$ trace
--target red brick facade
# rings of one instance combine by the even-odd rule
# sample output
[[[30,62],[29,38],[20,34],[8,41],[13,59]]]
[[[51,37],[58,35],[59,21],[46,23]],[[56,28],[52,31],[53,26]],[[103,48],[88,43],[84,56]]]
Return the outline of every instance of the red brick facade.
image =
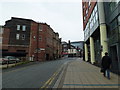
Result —
[[[30,33],[25,36],[30,36],[26,38],[28,39],[26,40],[29,40],[29,44],[25,46],[23,42],[22,45],[18,45],[22,43],[16,43],[16,45],[13,45],[9,43],[11,39],[10,39],[9,35],[11,31],[10,27],[8,30],[6,27],[9,26],[9,23],[4,26],[6,26],[4,31],[8,33],[3,34],[3,49],[5,49],[9,51],[7,52],[19,53],[20,51],[24,51],[24,55],[25,53],[27,58],[28,57],[29,60],[34,61],[41,61],[57,59],[57,58],[61,57],[61,53],[62,49],[61,44],[61,39],[59,38],[59,34],[54,32],[52,28],[51,29],[50,25],[47,25],[46,23],[39,23],[32,20],[28,20],[29,22],[25,21],[28,23],[26,24],[26,28],[30,27],[30,30],[28,29]],[[24,19],[21,19],[23,22],[24,24]],[[7,46],[9,47],[5,47],[5,43]],[[28,26],[27,25],[29,25],[30,22],[30,26]],[[15,19],[19,19],[17,21],[20,19],[18,18]],[[18,25],[20,24],[19,22]],[[24,33],[23,31],[22,34]],[[25,20],[27,20],[26,18]],[[17,31],[16,33],[18,33]],[[8,40],[5,40],[6,39]]]
[[[38,53],[39,53],[38,57],[40,61],[45,61],[46,59],[45,55],[45,51],[46,47],[45,49],[46,41],[46,36],[45,38],[46,34],[45,27],[44,25],[39,23],[39,27],[38,34],[39,38],[38,39],[39,42],[38,43],[39,50]]]
[[[59,34],[54,32],[52,28],[51,29],[50,25],[48,25],[45,23],[40,23],[39,25],[41,26],[42,30],[41,29],[39,34],[41,38],[40,42],[39,40],[39,45],[41,49],[44,49],[40,52],[44,54],[42,55],[46,55],[44,57],[45,60],[51,60],[59,58],[61,55],[61,49],[60,45],[61,47],[61,42],[59,36]]]
[[[38,56],[37,50],[38,46],[38,23],[32,21],[31,24],[30,38],[29,52],[29,58],[30,56],[32,60],[37,61],[38,59],[37,55]]]
[[[10,34],[10,29],[8,28],[4,28],[3,30],[2,39],[3,37],[2,42],[2,48],[3,54],[7,55],[5,54],[10,55],[13,53],[15,53],[21,51],[26,51],[26,53],[28,53],[28,48],[30,48],[26,45],[13,45],[9,44]],[[9,54],[6,53],[10,52],[9,53]],[[28,56],[29,55],[27,55],[27,56]]]
[[[8,49],[9,38],[10,30],[7,28],[3,28],[3,32],[2,36],[3,38],[2,39],[2,43],[3,47],[1,47],[5,50],[9,50]]]
[[[29,50],[31,52],[30,55],[30,56],[34,57],[34,59],[39,61],[50,60],[56,59],[60,57],[61,57],[61,47],[62,49],[61,44],[61,42],[59,36],[59,34],[54,32],[52,28],[51,29],[50,25],[48,25],[45,23],[36,23],[36,26],[35,23],[33,23],[33,29],[30,30],[32,30],[31,33],[32,33],[31,36],[31,42]],[[38,51],[36,51],[36,48],[38,48]]]

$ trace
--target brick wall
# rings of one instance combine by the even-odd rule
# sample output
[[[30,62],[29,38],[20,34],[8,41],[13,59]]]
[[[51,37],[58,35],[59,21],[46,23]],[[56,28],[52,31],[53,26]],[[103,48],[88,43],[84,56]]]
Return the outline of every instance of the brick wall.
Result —
[[[37,46],[38,40],[37,42],[38,36],[37,38],[38,32],[38,24],[35,22],[31,22],[31,27],[30,31],[31,29],[30,34],[30,39],[29,52],[29,57],[32,57],[33,59],[33,61],[37,61],[38,60],[38,56],[37,58],[38,54],[37,52],[38,44]]]
[[[9,40],[10,29],[8,28],[4,28],[3,31],[2,38],[3,36],[2,43],[2,49],[4,50],[8,50],[8,46]]]

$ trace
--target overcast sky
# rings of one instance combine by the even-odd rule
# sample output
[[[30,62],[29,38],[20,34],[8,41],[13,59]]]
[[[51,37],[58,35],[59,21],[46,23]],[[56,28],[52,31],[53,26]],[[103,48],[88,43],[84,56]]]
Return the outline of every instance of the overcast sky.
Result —
[[[60,0],[55,1],[55,0],[36,0],[23,0],[25,1],[19,0],[1,0],[0,4],[0,15],[3,15],[1,16],[0,17],[0,24],[3,25],[4,25],[6,20],[10,20],[12,16],[13,17],[18,17],[22,18],[31,19],[35,21],[41,22],[45,22],[51,26],[55,32],[58,32],[60,36],[61,39],[62,37],[62,41],[69,41],[67,40],[76,41],[83,41],[84,39],[83,29],[82,8],[82,3],[81,1],[73,0],[66,0],[66,2],[62,0],[58,1]]]

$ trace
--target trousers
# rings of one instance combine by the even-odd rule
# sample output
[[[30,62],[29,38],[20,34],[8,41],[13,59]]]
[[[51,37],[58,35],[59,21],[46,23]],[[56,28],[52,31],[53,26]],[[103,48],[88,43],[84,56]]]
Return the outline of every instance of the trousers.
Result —
[[[104,77],[105,75],[109,80],[110,78],[110,71],[111,70],[107,69],[102,73],[104,73]]]

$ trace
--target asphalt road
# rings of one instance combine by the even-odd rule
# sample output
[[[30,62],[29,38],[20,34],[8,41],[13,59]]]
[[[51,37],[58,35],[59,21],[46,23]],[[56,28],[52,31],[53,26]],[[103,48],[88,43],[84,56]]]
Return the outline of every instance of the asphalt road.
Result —
[[[33,64],[29,64],[31,65],[27,64],[26,66],[20,66],[15,68],[11,68],[9,69],[3,70],[2,77],[2,88],[38,88],[42,87],[45,83],[47,81],[51,78],[51,77],[61,66],[62,65],[65,63],[70,62],[74,60],[74,58],[64,58],[64,59],[52,61],[44,62],[37,62]]]

